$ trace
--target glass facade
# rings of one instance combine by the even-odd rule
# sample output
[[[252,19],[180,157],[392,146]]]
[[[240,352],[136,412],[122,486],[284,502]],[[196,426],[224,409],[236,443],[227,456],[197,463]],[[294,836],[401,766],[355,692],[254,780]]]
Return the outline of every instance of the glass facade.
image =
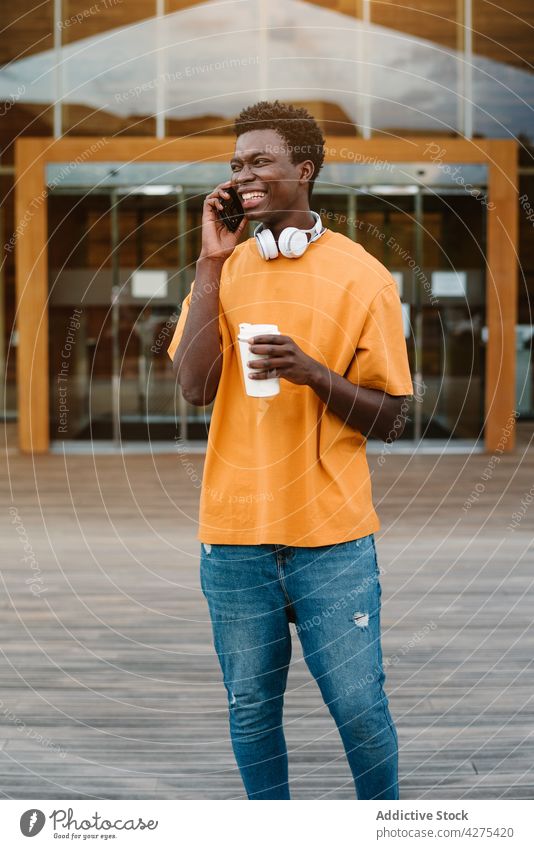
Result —
[[[330,132],[371,135],[378,132],[477,133],[498,137],[511,134],[532,140],[534,133],[532,74],[531,3],[515,0],[501,9],[486,0],[446,0],[398,2],[394,0],[357,0],[353,2],[305,3],[295,0],[251,0],[247,2],[199,3],[158,0],[102,0],[89,6],[82,0],[46,1],[24,16],[12,14],[5,31],[0,78],[0,96],[14,110],[3,131],[10,138],[48,124],[58,134],[94,135],[171,135],[178,130],[226,130],[239,108],[262,96],[311,103]]]
[[[1,226],[3,243],[1,316],[4,411],[15,416],[14,255],[8,244],[14,230],[14,140],[21,136],[187,136],[197,133],[230,133],[238,109],[262,98],[278,98],[309,107],[327,134],[372,137],[414,136],[518,138],[521,151],[519,317],[517,341],[518,408],[523,416],[534,416],[530,303],[534,290],[534,263],[531,256],[534,198],[532,152],[534,143],[532,5],[524,0],[514,0],[501,8],[486,0],[409,0],[363,0],[305,3],[294,0],[255,0],[223,3],[174,0],[100,0],[90,6],[81,0],[45,1],[36,7],[25,0],[4,12],[4,35],[0,50]],[[150,350],[189,281],[198,246],[202,195],[207,183],[152,196],[131,186],[104,193],[72,187],[69,195],[52,192],[49,201],[49,264],[51,303],[51,378],[57,371],[56,330],[68,326],[75,308],[83,309],[76,332],[83,343],[76,365],[79,389],[71,437],[87,437],[90,412],[98,435],[140,439],[166,432],[176,409],[163,400],[174,385],[165,356]],[[314,201],[332,213],[327,225],[361,241],[398,276],[411,332],[407,337],[413,371],[425,381],[425,396],[413,412],[412,435],[474,438],[480,430],[485,348],[484,258],[485,206],[452,186],[397,192],[394,179],[382,194],[347,180],[332,191],[323,179]],[[134,271],[163,272],[167,294],[159,299],[133,295],[128,287]],[[425,299],[442,272],[459,270],[456,298]],[[199,413],[180,402],[186,430],[200,439]],[[414,258],[427,277],[427,289],[414,279],[409,260]],[[59,409],[58,387],[51,384],[52,410]],[[373,237],[373,226],[388,234],[386,244]],[[58,439],[59,419],[52,416],[51,433]],[[109,387],[120,376],[118,392]]]

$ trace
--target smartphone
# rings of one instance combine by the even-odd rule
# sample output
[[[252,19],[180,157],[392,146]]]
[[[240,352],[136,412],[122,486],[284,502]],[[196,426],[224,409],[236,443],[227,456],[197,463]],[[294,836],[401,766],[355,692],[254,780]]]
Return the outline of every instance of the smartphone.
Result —
[[[227,228],[232,232],[236,231],[244,216],[244,211],[239,196],[233,186],[225,189],[231,196],[229,199],[223,198],[219,198],[223,206],[223,210],[219,212],[219,216]]]

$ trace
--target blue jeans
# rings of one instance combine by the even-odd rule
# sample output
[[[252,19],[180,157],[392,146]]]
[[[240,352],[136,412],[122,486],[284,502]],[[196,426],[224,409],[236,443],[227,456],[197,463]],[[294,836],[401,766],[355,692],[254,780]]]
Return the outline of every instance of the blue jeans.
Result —
[[[380,634],[381,591],[374,539],[374,534],[353,541],[317,547],[292,547],[270,544],[255,545],[201,544],[201,586],[209,606],[215,648],[219,659],[228,698],[231,739],[236,760],[249,799],[289,799],[287,752],[283,728],[283,702],[291,653],[290,621],[294,621],[307,664],[338,727],[353,776],[358,799],[398,799],[398,738],[385,695]]]

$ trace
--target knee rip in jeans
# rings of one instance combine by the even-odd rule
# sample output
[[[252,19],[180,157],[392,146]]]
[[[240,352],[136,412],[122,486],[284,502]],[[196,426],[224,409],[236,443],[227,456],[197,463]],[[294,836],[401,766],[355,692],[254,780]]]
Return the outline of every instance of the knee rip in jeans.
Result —
[[[353,614],[351,621],[359,628],[367,628],[369,624],[369,613],[365,613],[358,611]]]

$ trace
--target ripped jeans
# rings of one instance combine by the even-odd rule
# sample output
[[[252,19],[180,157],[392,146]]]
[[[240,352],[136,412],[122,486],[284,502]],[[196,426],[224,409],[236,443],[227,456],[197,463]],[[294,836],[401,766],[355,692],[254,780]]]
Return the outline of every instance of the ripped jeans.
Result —
[[[283,728],[283,702],[291,653],[290,621],[294,621],[306,662],[339,729],[359,799],[398,800],[398,738],[385,695],[380,634],[381,588],[373,534],[344,543],[315,547],[292,547],[270,544],[255,545],[201,544],[201,586],[209,607],[214,641],[228,697],[230,732],[235,757],[249,799],[289,799],[287,748]]]

